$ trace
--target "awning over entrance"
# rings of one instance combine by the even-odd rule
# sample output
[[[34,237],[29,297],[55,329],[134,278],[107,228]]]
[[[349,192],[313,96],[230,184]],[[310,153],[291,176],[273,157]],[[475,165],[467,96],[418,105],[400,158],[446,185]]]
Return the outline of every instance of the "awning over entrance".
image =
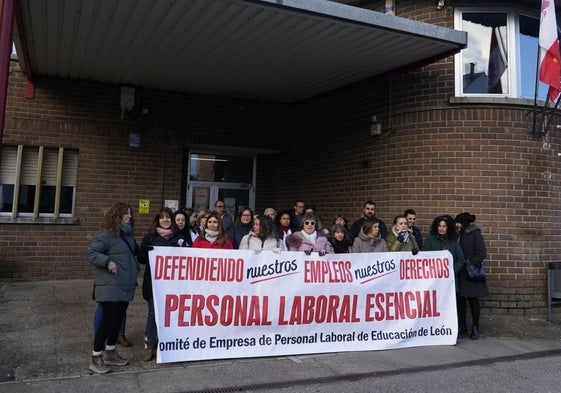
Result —
[[[399,68],[426,64],[451,55],[467,45],[467,35],[463,32],[324,0],[177,0],[173,1],[127,0],[70,1],[64,0],[21,0],[16,3],[16,21],[14,35],[21,65],[29,76],[45,75],[218,96],[247,98],[265,101],[289,103],[300,101]]]

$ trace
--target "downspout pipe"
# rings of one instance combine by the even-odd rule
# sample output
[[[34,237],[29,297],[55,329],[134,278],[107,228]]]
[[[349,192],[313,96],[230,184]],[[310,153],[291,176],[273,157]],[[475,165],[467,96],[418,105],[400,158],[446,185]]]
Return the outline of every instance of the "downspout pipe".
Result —
[[[3,135],[5,124],[5,119],[8,84],[9,72],[13,38],[12,37],[13,32],[14,6],[15,0],[0,0],[0,77],[0,162],[2,157]]]

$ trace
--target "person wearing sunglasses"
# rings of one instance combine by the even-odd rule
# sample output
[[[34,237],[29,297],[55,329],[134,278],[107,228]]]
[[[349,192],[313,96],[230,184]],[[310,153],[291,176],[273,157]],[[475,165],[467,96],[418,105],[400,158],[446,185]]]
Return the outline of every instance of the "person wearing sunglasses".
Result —
[[[333,249],[326,236],[324,236],[322,232],[317,230],[317,226],[318,220],[316,215],[308,213],[303,216],[302,221],[301,230],[295,232],[286,238],[286,243],[289,251],[302,251],[309,255],[313,252],[318,252],[320,256],[330,253],[333,253]]]

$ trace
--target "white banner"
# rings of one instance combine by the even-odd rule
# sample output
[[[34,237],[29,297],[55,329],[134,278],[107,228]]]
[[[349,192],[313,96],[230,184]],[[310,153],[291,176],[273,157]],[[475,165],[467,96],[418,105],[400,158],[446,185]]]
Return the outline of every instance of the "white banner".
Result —
[[[402,252],[348,254],[331,254],[321,257],[316,252],[308,256],[301,252],[274,253],[270,251],[220,250],[165,247],[156,247],[150,254],[155,311],[159,338],[157,356],[158,363],[225,358],[235,358],[349,351],[378,350],[431,345],[455,345],[458,333],[452,256],[448,251],[411,253]]]

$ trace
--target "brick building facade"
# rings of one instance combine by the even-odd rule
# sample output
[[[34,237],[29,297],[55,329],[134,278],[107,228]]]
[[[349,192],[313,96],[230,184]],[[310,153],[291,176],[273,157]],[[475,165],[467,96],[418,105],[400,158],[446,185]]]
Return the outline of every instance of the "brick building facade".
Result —
[[[257,157],[255,207],[258,212],[267,207],[288,208],[297,197],[316,207],[326,222],[338,212],[352,220],[360,215],[363,201],[376,200],[378,216],[389,224],[394,216],[411,207],[417,211],[417,222],[425,237],[434,216],[445,213],[454,215],[466,210],[477,216],[488,246],[487,270],[490,295],[482,305],[492,313],[543,314],[547,311],[547,263],[561,258],[556,246],[561,241],[559,153],[561,148],[557,131],[550,132],[545,139],[533,140],[528,133],[529,100],[506,99],[466,99],[455,95],[454,56],[413,71],[392,73],[296,103],[280,104],[140,88],[142,105],[122,117],[119,103],[120,86],[43,76],[36,77],[34,99],[24,99],[25,77],[14,60],[11,66],[3,144],[57,147],[78,150],[78,168],[73,219],[63,222],[44,220],[27,221],[7,218],[0,220],[0,279],[13,281],[91,278],[92,268],[84,261],[84,250],[97,232],[103,212],[115,201],[129,202],[135,209],[137,240],[146,232],[153,215],[166,199],[186,201],[188,153],[203,145],[207,149],[246,151]],[[434,1],[396,1],[396,15],[454,28],[454,9],[435,10]],[[151,200],[150,214],[136,213],[140,198]],[[373,114],[383,127],[380,135],[370,135]],[[140,147],[129,147],[130,134],[140,135]],[[382,11],[381,2],[372,2],[372,8]],[[524,9],[535,2],[519,2]]]

